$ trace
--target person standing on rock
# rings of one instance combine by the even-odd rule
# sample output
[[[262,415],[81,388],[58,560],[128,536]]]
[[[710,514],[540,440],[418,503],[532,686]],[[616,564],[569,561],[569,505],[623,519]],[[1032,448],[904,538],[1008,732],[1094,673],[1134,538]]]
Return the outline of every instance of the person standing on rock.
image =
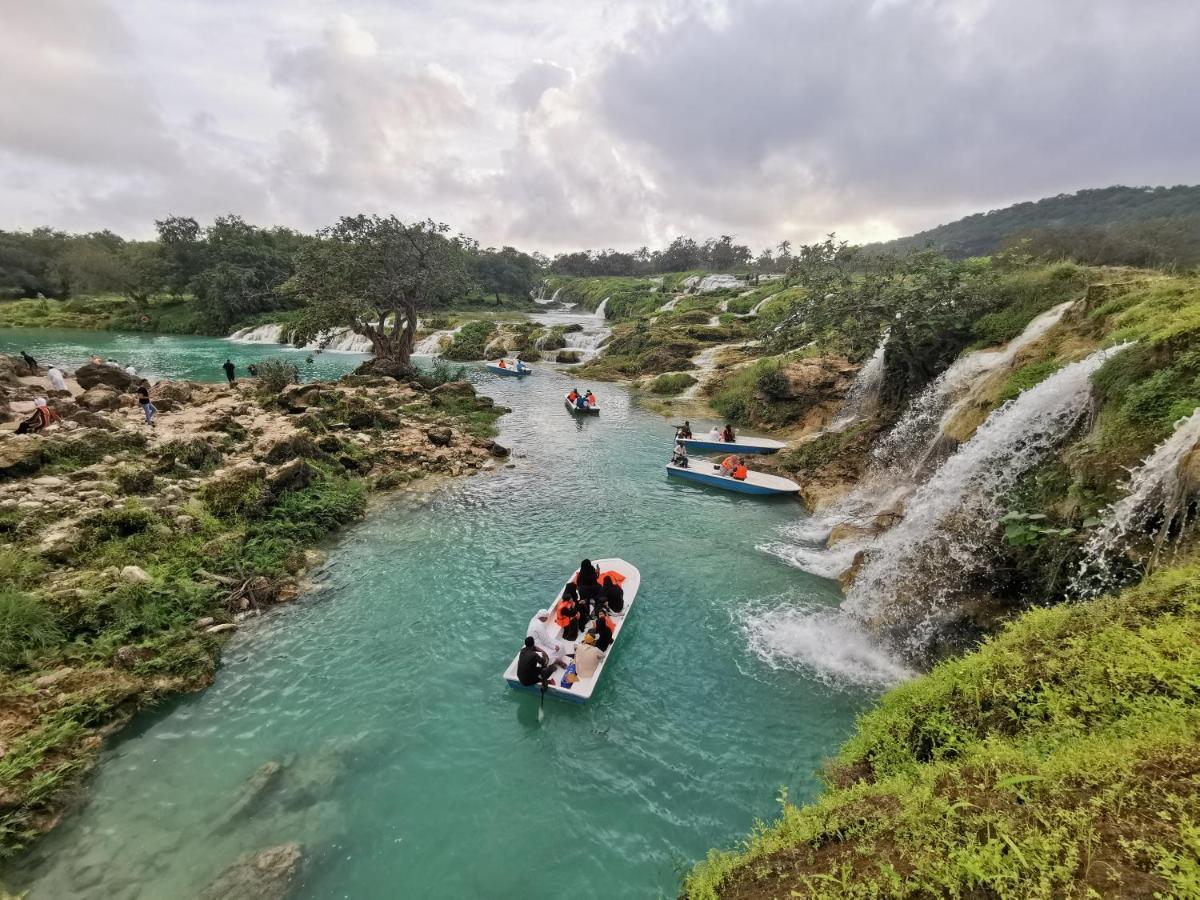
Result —
[[[145,422],[147,426],[152,428],[156,427],[154,421],[157,410],[150,398],[149,388],[150,388],[149,382],[145,379],[141,379],[137,388],[137,396],[138,402],[141,406],[145,417]]]
[[[232,386],[236,384],[236,368],[231,359],[227,359],[222,367],[226,376],[228,383]]]
[[[47,377],[52,388],[57,391],[66,391],[67,389],[62,371],[57,366],[51,365],[47,371]]]
[[[25,363],[32,369],[36,371],[38,367],[37,361],[30,355],[26,351],[22,350],[21,355]]]

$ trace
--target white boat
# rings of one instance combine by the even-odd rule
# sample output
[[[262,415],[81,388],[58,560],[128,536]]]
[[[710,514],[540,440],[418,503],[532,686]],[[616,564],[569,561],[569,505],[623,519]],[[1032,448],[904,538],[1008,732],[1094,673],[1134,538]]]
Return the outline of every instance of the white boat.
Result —
[[[565,670],[561,668],[556,669],[552,684],[546,689],[546,695],[581,704],[590,700],[605,669],[611,660],[634,604],[640,584],[640,572],[636,567],[620,558],[607,558],[592,561],[602,577],[607,572],[617,572],[625,578],[621,584],[624,596],[624,605],[621,614],[610,614],[613,622],[613,641],[593,674],[587,677],[581,677],[569,687],[564,687],[560,682]],[[503,676],[511,688],[537,695],[541,693],[540,685],[522,685],[517,677],[519,651],[505,671]],[[565,583],[549,607],[550,615],[548,626],[552,635],[561,638],[562,628],[554,624],[554,617],[565,588]],[[569,655],[574,653],[574,645],[569,642],[563,642],[565,652]],[[570,581],[578,577],[577,569]]]
[[[565,405],[569,412],[576,415],[600,415],[600,407],[598,403],[594,405],[581,408],[575,405],[569,398],[569,394],[564,396]]]
[[[683,444],[690,452],[728,452],[740,454],[772,454],[788,447],[786,443],[771,439],[752,437],[739,437],[733,442],[714,440],[704,437],[694,437],[690,438],[677,438],[678,442]]]
[[[518,368],[518,360],[507,358],[485,362],[485,367],[489,370],[497,374],[504,376],[521,378],[533,373],[533,369],[524,363],[520,363],[521,368]]]
[[[786,478],[756,471],[748,471],[746,479],[736,479],[723,473],[720,465],[705,461],[690,461],[689,467],[684,467],[672,464],[666,466],[668,476],[676,477],[735,492],[758,495],[785,495],[798,493],[801,489],[799,484]]]

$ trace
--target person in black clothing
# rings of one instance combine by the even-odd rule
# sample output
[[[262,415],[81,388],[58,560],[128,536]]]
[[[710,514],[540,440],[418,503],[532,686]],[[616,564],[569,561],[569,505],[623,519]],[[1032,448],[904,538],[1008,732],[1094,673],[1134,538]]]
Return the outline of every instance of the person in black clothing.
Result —
[[[597,570],[590,560],[584,559],[581,563],[577,580],[579,597],[592,608],[597,601],[601,599],[602,593]]]
[[[249,374],[253,377],[258,377],[258,369],[257,365],[252,363],[247,368]]]
[[[563,626],[562,640],[573,642],[577,640],[586,626],[589,617],[587,604],[579,599],[578,592],[575,584],[569,582],[565,587],[563,593],[563,609],[568,612],[569,623]]]
[[[602,613],[597,615],[596,622],[591,632],[596,636],[595,645],[603,652],[607,652],[613,641],[613,635],[608,618]]]
[[[603,594],[604,604],[610,612],[619,613],[623,611],[624,600],[623,599],[623,590],[620,585],[616,584],[610,576],[605,576],[603,583]]]
[[[142,379],[139,383],[136,391],[138,402],[144,413],[146,425],[152,428],[156,427],[154,422],[154,418],[157,411],[151,400],[149,390],[150,386],[148,380]]]
[[[554,669],[549,663],[548,656],[536,648],[533,637],[526,636],[524,646],[520,651],[517,666],[517,679],[524,686],[531,686],[539,683],[544,687],[548,685]]]
[[[235,376],[236,367],[229,358],[222,366],[223,369],[229,384],[233,386],[236,382]]]
[[[22,358],[29,367],[36,370],[38,367],[37,361],[24,350],[21,353]]]
[[[690,421],[686,419],[682,426],[677,426],[677,438],[688,439],[693,438],[693,433],[690,427]]]

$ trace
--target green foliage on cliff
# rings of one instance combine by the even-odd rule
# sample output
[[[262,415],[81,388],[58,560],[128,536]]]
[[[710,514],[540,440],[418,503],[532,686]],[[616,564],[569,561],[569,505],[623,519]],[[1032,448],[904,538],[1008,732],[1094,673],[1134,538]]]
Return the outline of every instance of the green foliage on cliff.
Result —
[[[1160,574],[1116,597],[1027,613],[972,654],[940,665],[930,673],[892,691],[868,714],[827,772],[825,792],[808,806],[785,806],[781,820],[758,828],[741,849],[711,855],[686,878],[684,894],[692,898],[802,896],[842,897],[987,895],[1000,897],[1123,896],[1196,896],[1200,889],[1200,763],[1194,750],[1200,737],[1200,566],[1194,564]]]
[[[442,352],[441,356],[446,359],[460,361],[482,360],[485,356],[485,351],[489,340],[496,330],[493,322],[486,320],[474,320],[466,323],[454,336],[449,346]]]

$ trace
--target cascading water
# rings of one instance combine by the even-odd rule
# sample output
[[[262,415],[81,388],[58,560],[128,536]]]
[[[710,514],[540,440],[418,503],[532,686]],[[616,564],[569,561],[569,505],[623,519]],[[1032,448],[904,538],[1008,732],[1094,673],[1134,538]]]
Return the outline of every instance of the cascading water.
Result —
[[[461,325],[455,328],[436,331],[416,343],[413,348],[412,355],[429,357],[438,355],[445,350],[455,334],[462,329]]]
[[[843,402],[841,410],[830,427],[830,431],[841,431],[860,419],[869,417],[878,412],[884,373],[886,346],[890,333],[890,329],[885,331],[874,353],[858,372],[854,381]]]
[[[848,594],[843,607],[861,621],[899,636],[908,653],[917,657],[930,646],[966,584],[987,563],[989,549],[994,546],[1004,498],[1026,474],[1073,429],[1087,412],[1091,391],[1091,376],[1106,360],[1129,345],[1120,345],[1066,366],[993,412],[978,430],[913,495],[902,521],[873,542],[864,565]]]
[[[595,311],[594,315],[597,320],[606,321],[606,310],[610,297],[605,297]]]
[[[1199,407],[1189,416],[1178,421],[1171,436],[1162,442],[1131,474],[1123,497],[1105,511],[1103,524],[1088,541],[1078,573],[1072,583],[1072,592],[1078,596],[1096,596],[1120,585],[1123,573],[1120,561],[1137,568],[1154,568],[1166,553],[1171,553],[1195,522],[1197,501],[1200,497],[1200,411]]]
[[[723,353],[755,345],[758,342],[748,342],[720,344],[707,348],[696,355],[692,360],[694,368],[687,373],[696,379],[696,383],[691,386],[680,395],[680,399],[693,399],[699,396],[701,390],[717,368],[717,360]]]
[[[681,299],[682,295],[675,295],[658,308],[657,312],[662,313],[674,310]]]
[[[265,324],[248,328],[239,329],[229,336],[229,340],[239,343],[267,343],[278,344],[289,343],[285,339],[284,326],[279,324]]]
[[[960,405],[996,373],[1006,371],[1020,351],[1042,337],[1059,322],[1075,301],[1069,301],[1055,307],[1032,320],[1018,337],[999,349],[975,351],[961,356],[913,401],[886,437],[879,442],[873,454],[876,464],[892,476],[914,477],[940,438],[941,426],[952,418]]]

